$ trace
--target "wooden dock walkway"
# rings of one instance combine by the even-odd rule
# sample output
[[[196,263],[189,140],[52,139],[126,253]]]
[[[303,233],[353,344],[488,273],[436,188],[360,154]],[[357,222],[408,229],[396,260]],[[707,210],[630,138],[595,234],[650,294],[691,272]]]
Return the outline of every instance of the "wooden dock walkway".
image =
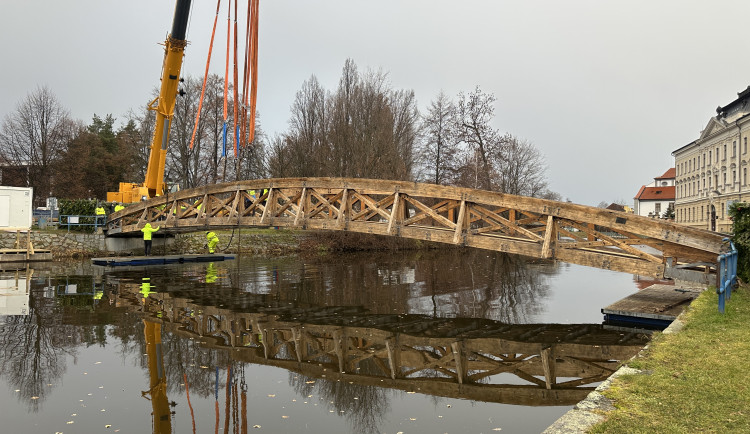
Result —
[[[0,263],[21,262],[46,261],[52,261],[52,254],[50,250],[32,249],[0,249]]]
[[[94,265],[107,266],[133,266],[156,265],[161,265],[178,263],[201,262],[214,262],[234,259],[236,255],[218,254],[186,254],[182,255],[145,256],[109,257],[92,258],[91,260]]]
[[[702,292],[702,288],[692,287],[684,287],[675,285],[655,284],[608,306],[601,310],[607,323],[635,325],[657,328],[665,328]]]

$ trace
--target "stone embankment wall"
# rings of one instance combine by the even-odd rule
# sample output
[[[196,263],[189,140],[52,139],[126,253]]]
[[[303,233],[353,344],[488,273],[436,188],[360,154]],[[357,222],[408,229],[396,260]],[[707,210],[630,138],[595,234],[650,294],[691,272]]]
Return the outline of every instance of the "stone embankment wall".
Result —
[[[90,234],[56,231],[32,231],[30,239],[35,249],[50,250],[55,258],[93,257],[121,254],[143,254],[143,241],[139,238],[107,238],[101,234]],[[302,232],[280,230],[271,232],[267,231],[260,233],[256,231],[217,231],[220,241],[217,247],[219,251],[229,253],[268,254],[276,255],[300,252],[300,245],[313,234]],[[205,231],[164,237],[155,236],[153,240],[153,254],[178,254],[207,253]],[[13,249],[17,238],[15,232],[0,232],[0,249],[4,248]],[[21,233],[19,238],[24,245],[26,241],[26,233]]]
[[[98,234],[71,233],[58,231],[54,232],[32,231],[30,239],[35,249],[39,249],[50,250],[55,258],[94,256],[106,253],[105,236]],[[13,249],[17,238],[16,232],[0,232],[0,248]],[[27,238],[26,232],[18,235],[21,242],[24,246]]]
[[[393,237],[386,237],[346,232],[338,232],[274,229],[243,229],[232,231],[217,231],[220,241],[217,247],[219,252],[258,255],[282,255],[298,253],[314,254],[337,251],[422,249],[427,248],[445,248],[445,245]],[[60,231],[32,231],[31,240],[35,249],[49,249],[55,258],[69,258],[106,256],[143,255],[143,243],[141,238],[107,238],[101,234],[88,234]],[[156,255],[169,254],[192,254],[207,253],[205,231],[164,236],[158,232],[154,234],[152,253]],[[0,232],[0,248],[13,248],[16,238],[16,233]],[[26,239],[26,234],[22,233],[20,237],[23,243]]]

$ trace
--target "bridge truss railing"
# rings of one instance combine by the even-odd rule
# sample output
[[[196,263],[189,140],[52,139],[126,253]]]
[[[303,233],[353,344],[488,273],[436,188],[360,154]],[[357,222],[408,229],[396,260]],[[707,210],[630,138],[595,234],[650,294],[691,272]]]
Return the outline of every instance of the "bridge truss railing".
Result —
[[[134,205],[111,215],[107,224],[108,234],[113,235],[138,232],[145,223],[158,224],[168,231],[186,231],[214,228],[265,226],[344,231],[410,238],[559,260],[578,264],[654,277],[670,277],[707,283],[716,282],[716,256],[720,253],[722,236],[714,232],[678,225],[671,222],[588,206],[479,190],[400,181],[338,178],[292,178],[243,181],[207,186],[160,197]]]

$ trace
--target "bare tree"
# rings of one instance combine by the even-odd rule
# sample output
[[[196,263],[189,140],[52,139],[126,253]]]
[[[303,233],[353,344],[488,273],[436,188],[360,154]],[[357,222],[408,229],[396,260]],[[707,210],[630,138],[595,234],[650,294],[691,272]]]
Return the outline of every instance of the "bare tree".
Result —
[[[35,204],[40,206],[51,191],[52,181],[52,164],[66,147],[74,132],[74,124],[67,109],[63,107],[55,95],[48,87],[44,86],[27,95],[16,107],[15,111],[5,116],[0,129],[0,163],[9,166],[27,166],[27,184],[35,189]]]
[[[332,94],[326,93],[314,76],[303,83],[303,87],[297,94],[291,109],[290,129],[283,137],[275,139],[270,150],[270,171],[275,177],[282,173],[286,176],[330,176],[372,178],[411,179],[418,125],[418,112],[413,91],[392,90],[385,73],[369,71],[361,76],[353,60],[349,59],[345,62],[337,91]]]
[[[473,92],[468,94],[459,93],[456,114],[456,124],[462,141],[467,144],[475,160],[475,166],[477,173],[478,187],[487,190],[493,190],[492,177],[494,169],[491,163],[491,157],[498,143],[498,133],[490,124],[494,117],[494,104],[496,100],[495,95],[483,93],[478,85]]]
[[[430,182],[443,185],[450,184],[455,180],[460,149],[454,120],[455,110],[454,104],[444,92],[440,91],[438,95],[431,103],[427,113],[421,119],[421,126],[422,130],[421,145],[418,151],[418,159],[424,174],[420,179]]]
[[[545,174],[546,168],[543,156],[540,151],[529,142],[515,137],[507,133],[499,141],[500,145],[495,148],[493,157],[496,162],[499,191],[510,194],[534,197],[540,197],[549,189]]]

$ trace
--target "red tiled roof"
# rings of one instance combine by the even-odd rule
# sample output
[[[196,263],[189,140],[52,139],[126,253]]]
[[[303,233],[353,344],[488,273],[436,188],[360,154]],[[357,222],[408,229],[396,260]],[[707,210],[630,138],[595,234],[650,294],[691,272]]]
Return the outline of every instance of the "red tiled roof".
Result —
[[[648,187],[642,186],[638,194],[636,195],[635,199],[642,200],[649,200],[672,201],[675,199],[675,186],[659,187]]]
[[[670,168],[661,176],[654,179],[674,179],[676,175],[676,171],[675,168]]]

